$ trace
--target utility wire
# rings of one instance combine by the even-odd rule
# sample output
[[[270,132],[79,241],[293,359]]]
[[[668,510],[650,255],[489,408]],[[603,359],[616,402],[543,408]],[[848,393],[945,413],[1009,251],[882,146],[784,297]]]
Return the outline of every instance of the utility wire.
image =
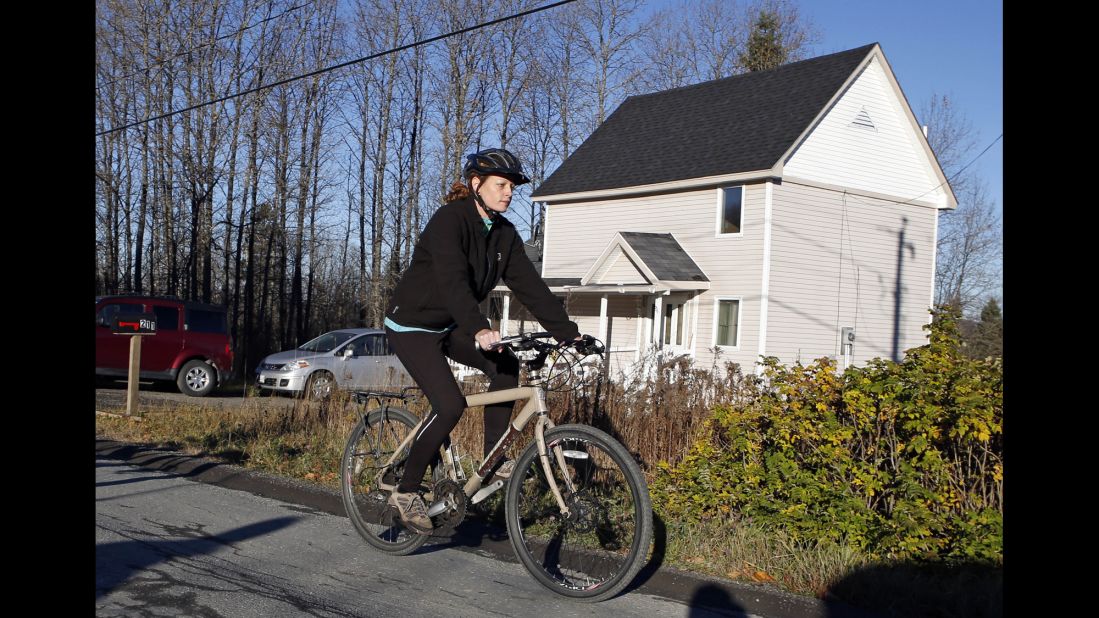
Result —
[[[1003,134],[1001,133],[998,137],[993,140],[983,151],[952,176],[942,183],[920,195],[900,203],[900,204],[904,204],[912,202],[938,189],[948,182],[949,182],[955,179],[982,156],[998,141],[1002,138]]]
[[[996,138],[975,157],[957,172],[945,181],[949,182],[955,179],[982,156],[998,141],[1003,137],[1002,133]],[[898,203],[898,205],[908,204],[943,186],[944,182],[916,197]],[[854,194],[850,194],[845,192],[852,201],[869,206],[875,206],[877,205],[857,199]]]
[[[123,130],[139,125],[196,109],[267,89],[324,73],[407,49],[416,47],[461,34],[485,28],[496,24],[515,19],[577,1],[575,0],[561,0],[561,1],[494,20],[433,37],[360,58],[268,84],[216,99],[121,126],[96,133],[97,137]]]
[[[235,36],[245,31],[283,16],[291,12],[309,5],[313,4],[314,0],[310,1],[290,8],[276,16],[269,17],[229,34],[218,37],[212,41],[178,53],[166,59],[137,70],[96,87],[97,90],[167,63],[175,59],[213,45],[218,41]]]

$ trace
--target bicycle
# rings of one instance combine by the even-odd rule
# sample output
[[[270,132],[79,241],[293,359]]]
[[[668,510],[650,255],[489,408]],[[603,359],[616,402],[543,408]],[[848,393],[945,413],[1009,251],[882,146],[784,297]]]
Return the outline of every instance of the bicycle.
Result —
[[[547,589],[572,599],[594,602],[611,598],[628,586],[647,559],[653,532],[651,498],[641,469],[625,447],[605,432],[583,424],[554,425],[544,395],[559,382],[566,383],[581,369],[582,357],[603,352],[603,343],[586,336],[582,342],[550,343],[551,334],[540,331],[504,338],[498,343],[509,348],[524,362],[526,383],[512,389],[467,395],[466,408],[525,399],[526,403],[482,463],[468,477],[461,465],[462,456],[448,438],[420,484],[436,534],[453,530],[463,520],[470,505],[479,504],[506,484],[503,479],[484,484],[505,452],[534,419],[534,437],[517,459],[503,496],[506,525],[511,544],[522,565]],[[407,555],[423,545],[429,536],[405,528],[386,498],[399,482],[412,440],[423,421],[393,401],[408,403],[417,387],[407,387],[400,392],[358,391],[353,396],[362,405],[374,399],[379,407],[364,411],[350,436],[341,460],[341,484],[344,506],[355,529],[372,547],[393,555]]]

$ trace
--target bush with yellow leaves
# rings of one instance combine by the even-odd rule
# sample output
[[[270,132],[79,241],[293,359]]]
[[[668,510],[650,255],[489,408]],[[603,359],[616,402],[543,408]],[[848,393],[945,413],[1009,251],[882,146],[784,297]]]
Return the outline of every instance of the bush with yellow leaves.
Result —
[[[1003,377],[1001,359],[972,360],[960,352],[956,313],[946,310],[934,314],[928,345],[908,350],[902,362],[875,359],[865,366],[837,373],[834,362],[824,357],[808,365],[783,366],[773,357],[765,360],[766,391],[745,404],[716,406],[688,453],[677,465],[658,464],[652,488],[658,511],[667,519],[747,521],[782,529],[800,540],[845,543],[879,558],[1002,560],[1003,467],[1002,463]]]

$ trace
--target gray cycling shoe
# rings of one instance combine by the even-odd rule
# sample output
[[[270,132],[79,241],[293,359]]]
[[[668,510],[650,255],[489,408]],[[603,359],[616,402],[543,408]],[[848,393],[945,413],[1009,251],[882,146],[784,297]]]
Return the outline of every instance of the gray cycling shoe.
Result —
[[[422,496],[417,492],[403,493],[394,490],[388,500],[388,504],[396,508],[402,523],[414,531],[423,534],[430,533],[433,529],[433,524],[427,514],[427,510]]]

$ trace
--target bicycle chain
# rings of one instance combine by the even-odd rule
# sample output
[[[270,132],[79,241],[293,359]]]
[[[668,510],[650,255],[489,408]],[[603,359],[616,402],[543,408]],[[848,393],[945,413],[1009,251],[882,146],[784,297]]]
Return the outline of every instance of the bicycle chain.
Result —
[[[433,518],[435,529],[433,534],[448,533],[454,530],[464,519],[467,509],[468,500],[461,486],[448,478],[435,483],[433,494],[433,501],[447,500],[451,507]]]

